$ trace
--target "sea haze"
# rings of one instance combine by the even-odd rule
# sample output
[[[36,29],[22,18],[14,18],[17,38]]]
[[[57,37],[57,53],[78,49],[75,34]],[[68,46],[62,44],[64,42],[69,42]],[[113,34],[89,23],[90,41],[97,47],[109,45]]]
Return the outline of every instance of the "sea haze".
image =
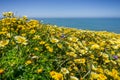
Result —
[[[120,33],[120,18],[33,18],[41,21],[42,21],[42,23],[55,25],[67,27],[78,28],[79,29],[90,30],[103,31],[107,31],[111,32]]]

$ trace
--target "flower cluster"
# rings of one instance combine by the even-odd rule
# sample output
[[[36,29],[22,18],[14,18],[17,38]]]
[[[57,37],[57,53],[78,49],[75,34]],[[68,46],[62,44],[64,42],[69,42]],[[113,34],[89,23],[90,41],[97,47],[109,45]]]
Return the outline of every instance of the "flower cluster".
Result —
[[[56,71],[51,71],[50,73],[51,77],[55,80],[63,80],[63,75],[60,73],[54,72]]]
[[[104,31],[97,31],[81,30],[73,28],[59,27],[55,26],[57,25],[44,24],[36,20],[30,20],[25,16],[21,17],[17,17],[11,12],[5,12],[4,14],[3,12],[3,17],[0,21],[0,79],[3,80],[119,80],[120,78],[120,34]]]

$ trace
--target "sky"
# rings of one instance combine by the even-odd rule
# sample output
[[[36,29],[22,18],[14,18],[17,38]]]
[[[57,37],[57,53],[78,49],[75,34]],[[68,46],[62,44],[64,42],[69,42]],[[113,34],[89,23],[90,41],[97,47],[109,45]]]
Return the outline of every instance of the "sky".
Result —
[[[10,11],[14,12],[17,16],[23,16],[25,15],[29,17],[44,17],[46,18],[51,17],[55,18],[53,17],[120,17],[120,0],[0,0],[0,17],[2,14],[2,12],[6,12]]]

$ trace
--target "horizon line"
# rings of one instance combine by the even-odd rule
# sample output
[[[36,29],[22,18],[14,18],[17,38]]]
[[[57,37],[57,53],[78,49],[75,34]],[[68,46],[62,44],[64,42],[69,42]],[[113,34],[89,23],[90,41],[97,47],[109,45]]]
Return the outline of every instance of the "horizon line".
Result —
[[[26,16],[29,18],[120,18],[120,17],[32,17]]]
[[[29,18],[120,18],[120,17],[39,17],[35,16],[37,17],[33,16],[26,16]],[[15,16],[18,17],[24,17],[22,16]],[[3,18],[3,16],[0,16],[0,18]]]

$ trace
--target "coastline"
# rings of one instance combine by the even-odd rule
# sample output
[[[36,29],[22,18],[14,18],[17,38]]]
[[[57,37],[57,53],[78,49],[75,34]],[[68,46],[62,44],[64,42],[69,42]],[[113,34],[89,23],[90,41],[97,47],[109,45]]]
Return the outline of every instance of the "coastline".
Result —
[[[62,27],[63,26],[71,28],[74,28],[86,30],[91,30],[102,31],[106,31],[111,32],[120,33],[119,27],[120,27],[119,21],[120,23],[120,18],[33,18],[40,21],[42,21],[42,23],[46,24],[57,25]]]

